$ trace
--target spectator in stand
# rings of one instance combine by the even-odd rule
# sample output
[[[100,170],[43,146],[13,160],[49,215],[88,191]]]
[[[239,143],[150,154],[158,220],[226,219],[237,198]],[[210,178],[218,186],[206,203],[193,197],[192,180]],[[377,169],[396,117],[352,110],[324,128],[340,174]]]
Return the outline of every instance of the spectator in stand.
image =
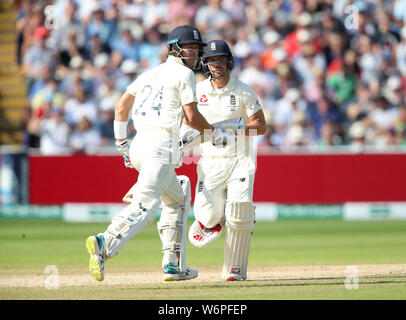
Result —
[[[397,45],[395,49],[396,63],[397,68],[405,79],[406,75],[406,27],[404,26],[401,30],[401,36],[399,44]]]
[[[52,4],[53,5],[52,10],[52,14],[58,21],[57,23],[59,27],[59,25],[63,24],[67,21],[68,17],[66,15],[66,11],[69,5],[74,4],[78,6],[77,1],[78,0],[54,0]]]
[[[325,57],[326,63],[328,66],[336,58],[342,56],[342,50],[349,49],[347,43],[350,36],[346,34],[350,31],[345,28],[342,22],[334,16],[328,11],[323,13],[320,19],[319,27],[321,30],[318,39],[323,53]],[[341,41],[337,37],[345,38]],[[345,16],[344,12],[340,17]]]
[[[40,79],[41,75],[41,69],[47,65],[52,67],[50,68],[55,68],[55,62],[52,50],[46,46],[46,39],[48,38],[49,32],[43,25],[35,30],[34,37],[35,35],[35,42],[27,51],[24,57],[23,69],[27,82],[27,88],[29,92],[34,82]]]
[[[303,45],[301,53],[296,55],[292,60],[294,69],[298,75],[299,79],[305,86],[309,86],[317,81],[317,76],[323,72],[326,68],[326,63],[325,58],[323,54],[317,52],[315,48],[310,42],[310,34],[305,33],[303,36],[306,38],[301,40]]]
[[[110,97],[106,97],[101,100],[100,105],[100,116],[98,120],[97,126],[99,129],[101,137],[101,141],[100,145],[105,147],[106,146],[115,147],[114,127],[113,125],[114,121],[114,110],[117,100],[113,99]]]
[[[285,59],[286,54],[284,50],[280,47],[281,43],[281,39],[279,35],[276,31],[272,29],[268,29],[263,36],[263,41],[265,45],[265,50],[262,52],[261,57],[262,69],[269,71],[274,71],[278,63],[282,58],[278,55],[278,51],[283,53]]]
[[[88,91],[84,89],[81,85],[80,85],[75,88],[75,96],[67,100],[64,107],[65,117],[66,121],[74,128],[82,118],[86,115],[87,120],[92,123],[96,123],[98,115],[98,110],[97,106],[91,99]]]
[[[221,4],[222,8],[223,9],[229,14],[233,22],[233,24],[241,25],[245,25],[247,22],[246,10],[247,6],[247,2],[242,0],[223,0]]]
[[[188,24],[188,25],[193,24],[194,19],[198,8],[195,3],[187,0],[167,0],[168,10],[168,22],[170,26],[169,29],[171,29],[179,25],[183,25]]]
[[[40,70],[39,78],[34,82],[30,89],[28,93],[28,99],[31,100],[35,94],[46,86],[48,82],[53,76],[53,71],[49,65],[43,65]]]
[[[314,103],[310,103],[307,107],[307,113],[309,121],[313,127],[316,139],[319,139],[321,134],[321,129],[326,122],[332,122],[339,126],[342,120],[341,115],[338,108],[336,104],[328,100],[328,98],[324,96]]]
[[[59,53],[60,63],[67,65],[73,57],[79,56],[82,57],[86,54],[86,51],[84,47],[78,47],[76,38],[77,39],[78,35],[75,30],[70,30],[67,36],[68,49],[64,50]]]
[[[43,25],[44,21],[43,6],[37,3],[34,3],[30,0],[24,0],[18,12],[17,21],[16,23],[18,35],[17,44],[17,60],[19,64],[23,64],[24,58],[26,53],[31,46],[36,42],[35,33],[36,30]]]
[[[58,78],[62,80],[59,85],[60,90],[62,91],[67,98],[72,98],[75,94],[76,87],[81,86],[89,91],[92,89],[91,82],[86,78],[84,68],[84,61],[82,57],[78,56],[73,57],[69,63],[69,68],[62,67],[61,65],[58,71]]]
[[[247,59],[244,66],[244,70],[239,74],[238,79],[252,86],[258,85],[268,92],[272,91],[272,88],[276,85],[276,80],[273,74],[268,73],[262,70],[261,63],[261,57],[258,55],[250,55]]]
[[[90,0],[82,1],[74,0],[78,5],[78,15],[81,22],[84,26],[88,26],[94,17],[94,11],[97,10],[101,10],[104,14],[107,10],[107,9],[111,7],[111,4],[109,0],[105,1],[106,0]],[[61,1],[70,1],[68,0],[58,0]]]
[[[276,127],[276,129],[283,137],[286,133],[286,132],[293,121],[293,116],[295,111],[298,110],[304,113],[306,112],[306,102],[301,98],[299,90],[295,88],[289,88],[286,92],[283,97],[277,100],[271,111],[273,115],[273,121]]]
[[[401,77],[397,74],[392,74],[394,75],[389,76],[385,83],[384,87],[383,88],[383,93],[385,97],[392,107],[394,107],[398,108],[405,102],[404,93],[402,89],[402,81]]]
[[[322,52],[318,52],[316,46],[312,43],[311,34],[307,31],[301,31],[303,32],[297,36],[301,42],[302,48],[301,52],[295,55],[292,60],[292,65],[298,79],[302,85],[302,96],[309,102],[314,102],[319,100],[323,94],[323,79],[322,75],[327,66],[325,57]]]
[[[376,101],[372,110],[368,113],[371,120],[374,126],[379,132],[391,129],[393,124],[399,116],[399,108],[392,105],[390,103],[384,95],[381,95]]]
[[[25,0],[20,3],[20,4],[17,11],[16,23],[17,39],[17,49],[16,56],[17,62],[20,66],[22,64],[22,60],[23,56],[22,50],[24,39],[24,32],[27,25],[28,19],[29,16],[33,5],[30,0]]]
[[[292,147],[297,146],[305,146],[311,144],[313,139],[312,134],[307,128],[307,122],[305,114],[299,110],[295,110],[292,117],[292,121],[289,127],[287,128],[283,143],[284,146]]]
[[[250,44],[248,31],[242,26],[241,26],[237,28],[236,33],[236,41],[233,47],[235,68],[241,69],[246,58],[250,56],[251,52],[251,48]]]
[[[251,56],[260,56],[263,52],[265,50],[265,46],[262,42],[262,40],[256,32],[251,32],[244,27],[240,26],[237,30],[237,40],[234,46],[235,57],[235,61],[237,68],[240,68],[243,60]]]
[[[359,81],[357,84],[355,94],[353,99],[346,104],[341,104],[340,109],[341,113],[346,116],[349,121],[353,121],[357,117],[360,115],[365,115],[369,113],[373,109],[374,105],[373,100],[375,97],[371,89],[369,84],[365,82]]]
[[[116,80],[116,88],[122,92],[126,91],[126,89],[131,82],[133,82],[136,76],[139,69],[138,63],[136,61],[129,59],[126,60],[122,62],[120,69],[120,74],[119,74],[117,79]]]
[[[53,49],[61,54],[61,58],[64,64],[67,65],[72,57],[83,53],[84,48],[86,40],[85,29],[77,17],[77,13],[78,7],[76,3],[70,2],[67,6],[64,13],[65,21],[59,23],[58,27],[52,30],[50,38],[53,44]],[[74,50],[77,52],[72,52]]]
[[[127,0],[120,0],[118,1],[118,5],[119,11],[118,9],[119,19],[121,21],[135,21],[140,22],[142,21],[143,11],[143,4],[141,1]]]
[[[392,127],[396,135],[396,143],[401,144],[406,142],[406,140],[404,140],[406,131],[406,104],[403,104],[399,109],[398,117],[395,120],[392,125]]]
[[[108,107],[98,110],[116,90],[125,91],[129,83],[144,70],[162,62],[167,58],[166,31],[183,24],[197,25],[206,41],[214,38],[226,40],[233,49],[235,67],[232,75],[252,86],[271,115],[272,124],[268,138],[273,147],[286,144],[285,140],[287,133],[296,140],[289,145],[303,144],[301,136],[307,136],[309,145],[330,146],[340,143],[383,147],[389,144],[405,144],[404,111],[406,88],[406,15],[402,10],[406,1],[315,0],[307,1],[281,0],[274,1],[258,0],[156,0],[152,1],[138,0],[56,0],[53,8],[59,24],[49,39],[45,24],[44,8],[50,1],[22,0],[17,16],[18,46],[17,58],[25,68],[32,116],[37,116],[45,98],[50,77],[60,80],[56,92],[69,101],[66,105],[80,105],[90,103],[98,118]],[[292,129],[294,114],[298,110],[306,115],[307,123],[302,129]],[[351,5],[358,9],[358,25],[355,29],[347,26],[350,18],[346,8]],[[84,104],[76,100],[78,87],[84,87],[89,97]],[[69,107],[65,115],[72,123],[72,113]],[[205,76],[200,73],[196,73],[197,81]],[[308,132],[313,128],[313,135]]]
[[[167,20],[168,5],[166,1],[154,0],[150,0],[148,1],[144,1],[142,20],[143,27],[147,30],[152,29],[158,28],[162,24],[166,24]]]
[[[406,148],[406,129],[405,131],[404,129],[403,134],[400,139],[400,142],[398,142],[401,148],[405,150]]]
[[[375,9],[372,1],[357,0],[352,3],[357,9],[358,27],[358,32],[353,34],[366,34],[372,37],[376,36],[377,31],[376,24],[375,20],[378,13]]]
[[[62,108],[51,108],[42,115],[38,117],[32,117],[27,126],[27,130],[30,134],[39,136],[40,140],[39,149],[42,154],[47,155],[57,155],[63,153],[70,152],[69,142],[70,128],[68,124],[64,120],[63,112]]]
[[[117,21],[115,18],[111,19],[106,19],[105,13],[100,5],[96,5],[93,9],[90,21],[86,29],[87,38],[89,38],[97,34],[98,34],[101,44],[108,47],[111,47],[112,42],[115,38],[117,30]]]
[[[259,30],[269,23],[270,16],[271,10],[270,6],[272,5],[270,1],[264,0],[246,0],[246,7],[244,11],[245,16],[246,20],[246,26],[249,31]]]
[[[91,92],[96,99],[96,100],[100,100],[100,96],[104,94],[102,91],[104,86],[109,80],[111,73],[113,70],[111,66],[111,60],[109,55],[105,53],[101,53],[95,57],[91,71],[90,80],[92,84]]]
[[[99,106],[101,102],[107,98],[112,101],[113,101],[114,106],[119,99],[122,94],[122,91],[117,90],[115,80],[112,78],[106,78],[101,84],[97,91],[95,92],[94,97]]]
[[[302,45],[301,42],[303,42],[303,37],[310,37],[310,26],[312,22],[312,16],[307,12],[302,12],[298,17],[296,21],[296,25],[294,31],[293,31],[285,37],[283,45],[285,50],[287,54],[288,61],[292,60],[296,54],[301,53],[302,49]]]
[[[290,127],[286,137],[285,138],[284,142],[284,146],[290,148],[290,149],[294,149],[297,147],[304,147],[309,145],[310,143],[305,133],[304,127],[296,125],[294,125]]]
[[[404,23],[405,25],[406,21],[406,0],[394,0],[393,3],[392,9],[392,13],[395,19]]]
[[[57,81],[52,77],[47,80],[45,86],[33,95],[32,99],[30,101],[30,106],[34,116],[40,116],[45,113],[51,109],[61,109],[65,99],[64,95],[59,91]]]
[[[380,75],[381,57],[377,52],[376,48],[379,48],[379,45],[372,43],[372,40],[370,36],[366,34],[360,35],[358,43],[359,49],[357,50],[358,56],[357,60],[359,65],[361,74],[360,75],[362,81],[369,82],[374,79],[379,78]]]
[[[276,78],[277,88],[276,96],[278,99],[284,96],[286,92],[289,88],[297,88],[301,89],[301,84],[298,78],[296,73],[294,71],[292,66],[286,61],[286,55],[280,49],[278,55],[280,54],[280,59],[275,71]]]
[[[208,0],[206,5],[199,7],[196,13],[195,22],[196,27],[199,29],[203,36],[203,38],[214,39],[219,32],[223,32],[229,28],[233,28],[231,17],[228,12],[221,8],[221,0]]]
[[[121,53],[122,56],[124,60],[127,59],[132,59],[138,62],[140,61],[140,46],[134,38],[131,33],[131,29],[125,28],[120,32],[120,37],[112,43],[112,50]]]
[[[140,44],[139,49],[140,66],[142,69],[146,69],[154,67],[161,63],[160,54],[163,46],[162,43],[159,32],[154,29],[147,29],[144,34],[144,41]],[[166,48],[166,44],[164,47]]]
[[[84,57],[86,60],[92,61],[100,54],[104,53],[109,54],[111,53],[111,49],[108,45],[104,44],[101,43],[99,35],[97,33],[91,36],[90,37],[88,43],[87,48],[85,52]]]
[[[343,144],[343,139],[340,135],[340,130],[337,124],[331,121],[327,121],[323,123],[323,124],[320,131],[320,136],[316,143],[317,146],[319,150],[327,149],[330,147],[339,146]]]
[[[363,150],[363,148],[367,145],[367,141],[366,137],[367,137],[366,129],[362,121],[357,121],[352,124],[349,130],[349,135],[351,139],[350,144],[350,150],[355,152],[359,152]]]
[[[75,153],[95,153],[101,144],[101,137],[100,132],[97,128],[93,126],[93,122],[84,114],[79,118],[71,135],[69,140],[69,144]]]
[[[391,22],[389,13],[385,11],[377,11],[377,28],[376,33],[375,40],[382,48],[385,54],[391,54],[394,50],[400,39],[400,31],[398,27]]]
[[[346,50],[343,58],[338,57],[332,61],[328,67],[326,78],[326,86],[329,90],[329,94],[335,103],[342,104],[347,102],[354,98],[355,88],[356,88],[357,74],[356,53],[351,50]]]

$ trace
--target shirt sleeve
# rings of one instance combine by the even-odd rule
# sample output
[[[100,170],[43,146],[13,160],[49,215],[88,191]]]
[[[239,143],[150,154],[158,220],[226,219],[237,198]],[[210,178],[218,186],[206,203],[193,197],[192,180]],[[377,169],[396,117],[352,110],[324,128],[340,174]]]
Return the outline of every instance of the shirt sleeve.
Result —
[[[180,95],[181,105],[183,105],[188,104],[193,102],[197,102],[196,91],[196,81],[194,73],[190,70],[185,78],[186,79],[180,81]]]
[[[135,80],[127,87],[126,92],[132,95],[133,96],[135,96],[137,91],[139,91],[140,81],[141,76]]]
[[[243,99],[245,111],[248,118],[255,114],[258,111],[262,108],[259,101],[257,96],[253,89],[249,86],[243,93]]]

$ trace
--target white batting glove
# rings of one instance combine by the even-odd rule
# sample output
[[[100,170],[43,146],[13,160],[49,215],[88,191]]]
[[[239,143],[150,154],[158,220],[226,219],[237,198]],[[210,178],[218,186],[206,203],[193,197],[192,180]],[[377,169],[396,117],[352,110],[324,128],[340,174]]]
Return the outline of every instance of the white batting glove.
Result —
[[[116,145],[117,149],[124,159],[124,165],[128,168],[134,168],[134,167],[131,162],[129,156],[129,145],[127,139],[126,140],[119,142],[116,141]]]
[[[236,137],[234,133],[230,133],[225,130],[225,129],[217,127],[216,126],[212,136],[211,141],[214,146],[226,146],[227,144],[231,144],[235,142],[237,137]]]

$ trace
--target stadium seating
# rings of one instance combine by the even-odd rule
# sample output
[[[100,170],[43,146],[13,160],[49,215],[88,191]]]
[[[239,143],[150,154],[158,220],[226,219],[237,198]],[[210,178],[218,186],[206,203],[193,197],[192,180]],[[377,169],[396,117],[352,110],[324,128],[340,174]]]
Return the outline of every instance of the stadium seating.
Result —
[[[23,137],[24,124],[23,123],[26,107],[26,93],[25,80],[22,71],[22,67],[17,64],[16,59],[17,42],[16,41],[17,33],[15,23],[15,19],[17,12],[16,8],[7,2],[3,0],[0,4],[0,145],[13,144],[21,144]]]

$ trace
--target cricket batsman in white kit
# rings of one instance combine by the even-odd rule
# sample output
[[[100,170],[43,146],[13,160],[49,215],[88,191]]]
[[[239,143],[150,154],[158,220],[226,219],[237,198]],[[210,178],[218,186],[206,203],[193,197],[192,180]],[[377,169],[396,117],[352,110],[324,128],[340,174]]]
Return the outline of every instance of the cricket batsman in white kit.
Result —
[[[253,135],[263,135],[266,130],[264,115],[256,94],[250,86],[233,77],[230,73],[234,66],[233,56],[227,43],[221,40],[211,40],[204,49],[202,60],[204,72],[208,78],[197,84],[198,109],[210,124],[228,121],[235,118],[236,140],[234,144],[220,145],[214,145],[208,141],[200,144],[200,159],[197,167],[198,179],[195,196],[194,209],[195,220],[189,231],[189,239],[192,244],[198,247],[204,246],[218,238],[222,232],[225,224],[227,230],[225,238],[224,251],[224,263],[222,273],[222,279],[226,281],[246,280],[249,251],[255,216],[255,208],[253,204],[253,188],[256,165],[256,154],[252,148]],[[243,119],[245,124],[241,130],[241,123],[239,119]],[[184,118],[184,124],[191,126]]]
[[[209,132],[213,141],[223,141],[225,132],[210,125],[197,109],[195,70],[199,63],[204,43],[198,30],[191,26],[181,26],[174,29],[168,36],[168,47],[169,55],[166,62],[141,74],[127,89],[115,107],[114,131],[118,150],[123,156],[126,167],[135,168],[139,173],[138,179],[132,190],[132,202],[115,216],[105,232],[86,238],[86,248],[90,255],[89,270],[95,279],[101,282],[104,278],[104,268],[106,260],[115,256],[128,241],[152,223],[160,206],[162,207],[161,217],[158,223],[158,231],[162,242],[164,278],[165,281],[194,279],[199,272],[186,266],[187,215],[190,207],[190,182],[187,176],[177,176],[174,169],[179,166],[180,157],[179,142],[179,131],[182,121],[182,116],[186,118],[190,126],[197,130]],[[127,128],[128,116],[132,107],[132,120],[138,133],[129,146],[127,139]]]

